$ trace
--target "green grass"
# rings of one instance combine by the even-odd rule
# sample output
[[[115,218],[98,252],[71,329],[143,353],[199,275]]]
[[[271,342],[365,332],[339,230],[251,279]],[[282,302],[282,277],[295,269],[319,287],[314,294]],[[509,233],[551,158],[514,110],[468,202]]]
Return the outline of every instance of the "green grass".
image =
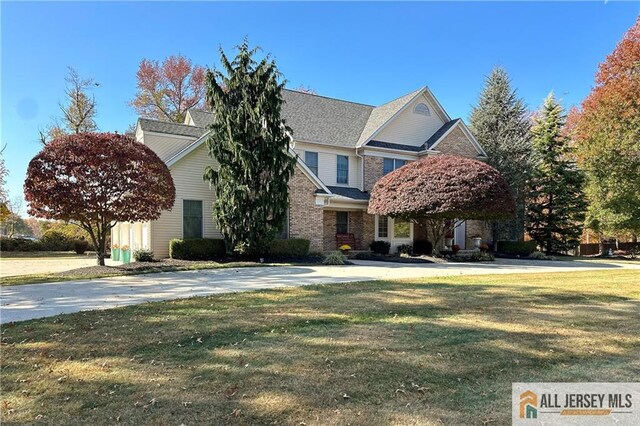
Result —
[[[617,270],[540,274],[449,277],[406,281],[382,281],[230,294],[67,315],[2,327],[2,419],[6,423],[39,422],[50,424],[142,424],[165,425],[219,424],[340,425],[511,424],[511,383],[533,381],[635,381],[640,375],[640,288],[636,271]]]

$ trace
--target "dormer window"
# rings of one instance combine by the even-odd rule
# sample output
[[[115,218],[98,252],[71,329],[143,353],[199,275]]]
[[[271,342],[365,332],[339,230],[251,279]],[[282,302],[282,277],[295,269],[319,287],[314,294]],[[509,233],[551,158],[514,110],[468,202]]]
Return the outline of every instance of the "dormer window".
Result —
[[[430,110],[428,106],[424,103],[418,103],[414,108],[414,113],[427,116],[430,116]]]

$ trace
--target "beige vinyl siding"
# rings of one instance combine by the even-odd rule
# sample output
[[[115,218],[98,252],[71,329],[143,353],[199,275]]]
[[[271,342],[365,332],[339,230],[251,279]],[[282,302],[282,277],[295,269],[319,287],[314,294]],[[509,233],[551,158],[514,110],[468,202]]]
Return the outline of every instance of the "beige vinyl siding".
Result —
[[[170,170],[176,187],[176,200],[172,211],[164,211],[159,219],[152,222],[150,227],[151,247],[158,259],[168,257],[169,240],[176,238],[182,238],[183,228],[183,200],[203,200],[203,224],[204,230],[203,237],[208,238],[222,238],[221,234],[213,222],[212,215],[212,204],[215,199],[213,191],[209,187],[208,183],[203,181],[204,171],[207,165],[216,165],[215,161],[208,157],[206,144],[203,144],[174,165]]]
[[[304,161],[304,151],[318,152],[318,176],[326,186],[336,186],[337,168],[337,155],[346,155],[349,159],[349,177],[347,185],[342,184],[338,186],[354,187],[359,188],[361,184],[361,158],[355,155],[355,149],[329,147],[324,145],[307,143],[302,143],[296,142],[294,150]]]
[[[379,141],[409,145],[420,146],[444,124],[442,118],[438,116],[434,105],[427,100],[425,96],[421,96],[415,100],[379,133],[372,138]],[[414,113],[414,107],[421,102],[429,106],[430,116]]]
[[[173,135],[164,135],[156,133],[144,132],[143,135],[143,143],[153,150],[159,157],[165,161],[169,159],[194,141],[196,140],[196,138]]]

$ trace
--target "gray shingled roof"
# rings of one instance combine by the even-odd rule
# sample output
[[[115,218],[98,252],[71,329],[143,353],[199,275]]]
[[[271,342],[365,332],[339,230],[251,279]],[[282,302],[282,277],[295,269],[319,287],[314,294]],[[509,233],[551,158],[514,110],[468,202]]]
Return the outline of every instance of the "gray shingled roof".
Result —
[[[198,138],[206,131],[199,127],[188,125],[149,119],[145,118],[139,118],[138,122],[140,125],[143,131],[147,131],[177,135],[188,136]]]
[[[357,146],[365,142],[372,137],[375,132],[390,119],[412,99],[425,89],[421,88],[415,91],[384,104],[373,109],[370,116],[357,141]]]
[[[293,130],[293,139],[300,141],[307,141],[343,147],[354,147],[374,107],[366,105],[289,90],[283,90],[284,103],[282,113],[287,125]]]
[[[425,150],[429,149],[454,125],[462,119],[456,118],[444,124],[425,142],[421,148],[421,150]]]
[[[359,142],[365,141],[424,88],[415,91],[377,107],[285,89],[283,93],[284,102],[282,112],[287,125],[293,130],[293,136],[295,140],[312,142],[342,147],[354,148]],[[195,126],[172,123],[146,119],[139,119],[143,130],[199,137],[212,122],[212,113],[192,108],[189,112],[194,122]]]
[[[213,114],[208,111],[197,109],[189,109],[189,113],[194,122],[195,126],[197,126],[206,129],[210,126],[213,121]]]
[[[377,147],[414,152],[419,152],[424,150],[423,146],[417,146],[401,144],[392,143],[374,140],[372,140],[367,143],[366,147]]]
[[[362,191],[356,188],[335,186],[327,186],[328,189],[334,194],[347,198],[355,200],[369,200],[370,193]],[[321,194],[326,193],[323,189],[318,189],[315,193]]]

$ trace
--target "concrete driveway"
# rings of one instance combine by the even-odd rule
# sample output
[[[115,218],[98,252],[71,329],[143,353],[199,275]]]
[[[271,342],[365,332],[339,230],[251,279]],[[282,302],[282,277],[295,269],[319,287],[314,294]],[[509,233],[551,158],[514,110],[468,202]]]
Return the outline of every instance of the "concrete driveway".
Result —
[[[609,269],[637,269],[640,277],[640,264],[575,261],[554,261],[499,260],[489,263],[407,264],[361,261],[351,266],[304,266],[258,267],[172,272],[154,274],[116,277],[90,280],[0,287],[0,323],[25,320],[87,310],[104,309],[147,302],[208,295],[227,292],[245,291],[326,283],[339,283],[383,279],[395,279],[458,275],[552,272]]]

